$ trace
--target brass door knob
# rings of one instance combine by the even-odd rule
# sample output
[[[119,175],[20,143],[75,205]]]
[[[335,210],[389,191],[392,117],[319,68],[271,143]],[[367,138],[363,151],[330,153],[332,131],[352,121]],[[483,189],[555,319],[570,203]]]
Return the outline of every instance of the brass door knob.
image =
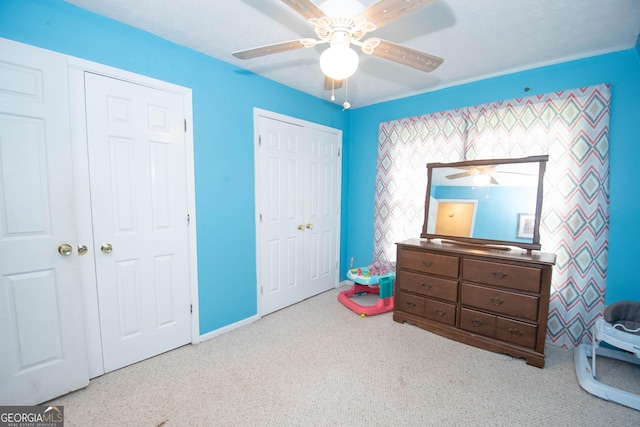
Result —
[[[111,244],[107,243],[101,246],[101,251],[106,254],[111,253],[113,249]]]
[[[68,256],[71,255],[72,251],[72,246],[66,243],[62,243],[58,248],[59,255],[60,254],[64,256]]]
[[[77,249],[78,253],[78,255],[83,255],[87,253],[88,249],[86,245],[78,245]]]
[[[313,224],[308,223],[306,226],[307,229],[311,229],[313,228]]]
[[[297,226],[298,230],[304,230],[305,226],[304,228],[304,225],[301,224]]]

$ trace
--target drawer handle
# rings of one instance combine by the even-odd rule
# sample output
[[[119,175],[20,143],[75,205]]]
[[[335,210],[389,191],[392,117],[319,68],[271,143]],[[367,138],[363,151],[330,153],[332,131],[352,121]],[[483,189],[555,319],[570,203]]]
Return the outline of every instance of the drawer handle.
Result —
[[[522,336],[524,334],[522,330],[515,328],[507,328],[508,332],[512,335],[518,337]]]
[[[480,319],[476,318],[472,318],[471,321],[472,324],[477,327],[480,327],[484,325],[484,322]]]
[[[500,271],[495,271],[491,274],[497,279],[504,279],[507,275],[507,274]]]
[[[446,311],[442,309],[438,308],[439,309],[435,309],[435,313],[442,317],[443,316],[446,314]]]
[[[498,306],[505,302],[504,301],[503,299],[496,297],[494,297],[490,298],[490,299],[492,303],[493,304],[497,306]]]
[[[422,264],[423,264],[427,267],[429,267],[433,265],[433,262],[429,260],[422,260]]]
[[[422,286],[426,289],[428,290],[429,289],[433,286],[432,285],[426,282],[425,282],[421,284],[423,285]]]
[[[415,303],[411,302],[408,302],[406,303],[409,307],[414,308],[417,306]]]

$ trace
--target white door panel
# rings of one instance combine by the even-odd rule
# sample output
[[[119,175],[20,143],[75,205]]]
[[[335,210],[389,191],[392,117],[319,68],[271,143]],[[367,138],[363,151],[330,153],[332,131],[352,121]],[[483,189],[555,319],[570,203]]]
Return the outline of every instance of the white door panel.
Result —
[[[88,73],[86,82],[88,144],[96,267],[104,365],[107,372],[191,342],[188,242],[186,164],[183,119],[183,96]]]
[[[76,246],[69,118],[69,109],[66,60],[63,56],[0,39],[0,165],[0,361],[0,405],[29,405],[40,403],[88,384],[88,372],[83,335],[82,303],[76,250],[66,257],[58,253],[58,247],[64,243]]]
[[[340,135],[275,118],[259,115],[256,124],[261,140],[256,153],[257,171],[258,246],[258,279],[261,289],[261,315],[267,314],[337,286],[338,274],[339,195],[340,185]]]
[[[277,121],[263,122],[268,119],[261,118],[260,126],[265,128],[260,161],[263,167],[259,190],[262,198],[262,212],[263,234],[260,243],[263,257],[261,266],[263,301],[263,312],[268,313],[275,311],[299,301],[303,294],[300,284],[300,274],[297,267],[299,263],[298,258],[303,249],[304,239],[303,231],[298,229],[302,223],[302,208],[299,202],[302,196],[302,166],[299,160],[301,146],[297,132],[298,128],[290,124]]]
[[[332,134],[319,130],[310,129],[310,139],[309,172],[308,223],[313,228],[307,228],[308,237],[310,241],[310,273],[309,278],[311,290],[316,294],[336,286],[336,276],[338,253],[337,228],[339,213],[339,166],[340,158],[338,154],[339,150],[339,140]]]

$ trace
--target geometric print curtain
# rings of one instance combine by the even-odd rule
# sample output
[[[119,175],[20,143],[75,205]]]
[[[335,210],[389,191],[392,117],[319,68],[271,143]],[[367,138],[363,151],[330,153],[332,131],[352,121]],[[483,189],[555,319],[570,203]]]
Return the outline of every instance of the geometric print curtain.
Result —
[[[376,180],[374,262],[395,261],[395,242],[420,235],[424,218],[424,201],[426,186],[426,163],[493,158],[512,158],[544,154],[549,155],[544,181],[544,191],[540,232],[542,250],[556,254],[557,258],[552,277],[547,341],[561,347],[572,348],[590,338],[590,327],[603,312],[607,266],[609,218],[609,126],[610,84],[593,86],[479,105],[440,113],[381,123],[379,130],[378,164]]]
[[[374,262],[382,263],[389,262],[394,263],[396,258],[395,243],[419,235],[424,221],[424,206],[427,184],[426,163],[455,161],[464,159],[464,142],[467,123],[460,109],[382,123],[379,128],[378,162],[376,176],[374,231]]]

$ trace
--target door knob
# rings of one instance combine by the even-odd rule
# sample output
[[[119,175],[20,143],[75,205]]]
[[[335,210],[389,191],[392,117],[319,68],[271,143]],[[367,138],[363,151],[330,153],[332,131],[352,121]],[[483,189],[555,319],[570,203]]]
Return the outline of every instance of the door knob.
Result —
[[[101,251],[106,254],[111,253],[113,249],[111,244],[107,243],[101,246]]]
[[[304,230],[304,225],[301,224],[297,226],[298,230]]]
[[[71,255],[72,251],[72,246],[66,243],[62,243],[58,248],[59,255],[60,254],[64,256],[68,256]]]
[[[78,253],[78,255],[83,255],[87,253],[88,249],[86,245],[78,245],[77,249]]]
[[[306,227],[307,229],[311,229],[313,228],[313,224],[308,223],[307,225],[306,223]]]

